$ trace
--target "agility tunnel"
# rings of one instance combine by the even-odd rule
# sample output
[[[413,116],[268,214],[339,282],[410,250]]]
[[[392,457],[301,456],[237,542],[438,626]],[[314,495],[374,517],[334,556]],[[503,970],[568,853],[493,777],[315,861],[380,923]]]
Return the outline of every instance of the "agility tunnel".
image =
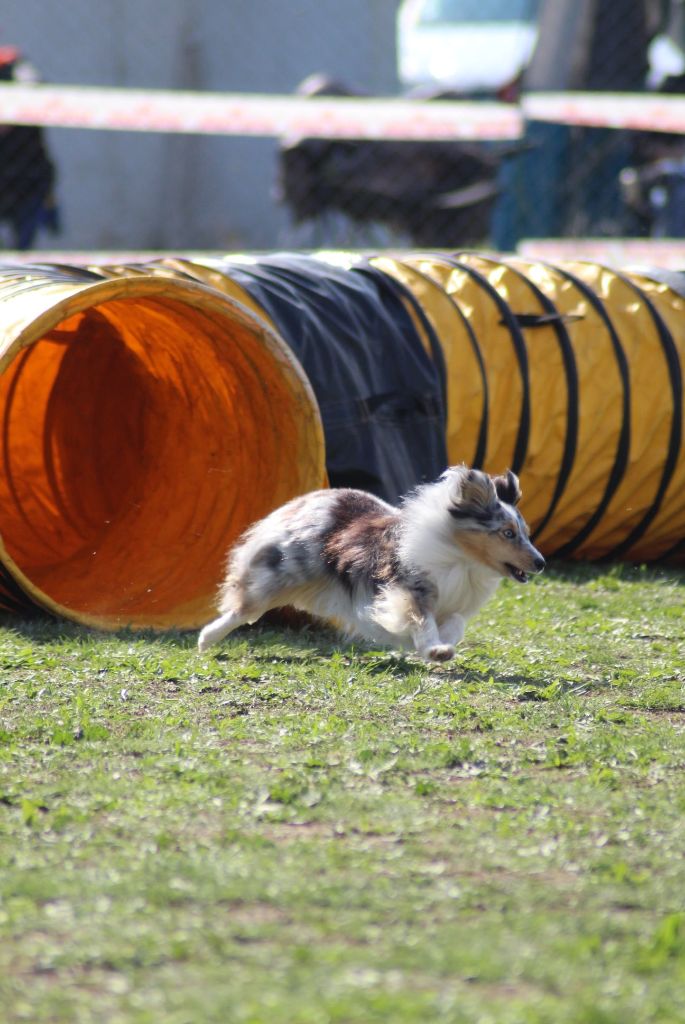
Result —
[[[307,378],[283,341],[263,322],[229,298],[198,282],[166,280],[146,274],[115,279],[77,268],[20,267],[0,269],[2,466],[0,474],[0,606],[25,614],[36,606],[89,625],[109,629],[125,626],[162,628],[199,626],[210,618],[228,544],[255,518],[297,494],[322,485],[325,477],[323,437],[317,405]]]
[[[452,330],[439,332],[448,370],[448,448],[450,461],[472,461],[493,473],[508,465],[521,476],[524,509],[537,544],[547,556],[644,561],[681,559],[685,549],[685,457],[682,446],[683,428],[682,378],[685,359],[685,275],[645,270],[619,272],[587,261],[552,265],[463,252],[455,256],[421,255],[383,262],[386,271],[402,277],[408,287],[416,289],[415,278],[406,276],[406,265],[436,282],[458,307]],[[480,420],[465,416],[453,382],[467,365],[483,391],[483,409]],[[431,318],[431,291],[422,296],[423,308]]]
[[[326,484],[364,487],[392,501],[419,482],[460,461],[497,473],[510,466],[522,477],[523,509],[545,556],[682,561],[685,532],[682,371],[685,354],[685,275],[613,270],[586,261],[552,265],[481,253],[403,253],[370,257],[282,255],[196,260],[173,257],[143,264],[82,268],[42,265],[0,268],[2,466],[0,477],[0,607],[24,614],[36,607],[100,628],[193,628],[210,619],[226,550],[247,524],[294,495]]]
[[[436,433],[444,416],[445,457],[448,463],[465,462],[496,474],[508,466],[521,476],[524,510],[536,542],[548,557],[677,561],[685,552],[685,466],[682,383],[685,354],[685,275],[648,270],[617,271],[588,261],[552,265],[496,255],[464,252],[335,259],[288,255],[195,262],[162,261],[159,272],[189,274],[213,285],[250,308],[283,336],[308,373],[322,410],[331,483],[364,486],[390,501],[420,480],[434,477],[442,455]],[[362,279],[370,280],[384,307],[385,318],[373,318],[360,298]]]

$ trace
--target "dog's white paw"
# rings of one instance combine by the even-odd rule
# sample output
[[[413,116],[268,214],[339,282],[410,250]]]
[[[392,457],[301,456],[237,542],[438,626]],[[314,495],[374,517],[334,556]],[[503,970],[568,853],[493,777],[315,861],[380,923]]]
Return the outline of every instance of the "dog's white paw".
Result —
[[[438,644],[427,649],[425,655],[429,660],[441,662],[443,661],[447,661],[453,658],[455,654],[455,647],[448,644]]]

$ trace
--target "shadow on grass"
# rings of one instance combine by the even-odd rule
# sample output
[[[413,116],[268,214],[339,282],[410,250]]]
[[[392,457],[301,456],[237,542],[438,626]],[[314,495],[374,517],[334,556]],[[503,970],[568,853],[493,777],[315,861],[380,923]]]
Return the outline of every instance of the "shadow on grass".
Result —
[[[269,651],[263,655],[270,660],[294,661],[330,657],[336,654],[349,658],[361,658],[370,674],[378,674],[391,671],[399,675],[408,675],[416,670],[416,662],[406,655],[390,652],[370,650],[362,645],[349,643],[324,623],[289,608],[268,615],[257,625],[237,630],[232,636],[236,639],[265,642],[297,649],[296,653],[283,651]],[[57,619],[38,609],[32,612],[17,614],[0,611],[0,626],[16,633],[37,644],[52,643],[63,640],[78,642],[90,638],[111,638],[126,642],[172,646],[180,650],[194,650],[196,645],[198,630],[160,630],[123,628],[112,632],[93,629],[64,619]],[[685,570],[661,565],[642,565],[626,562],[557,562],[552,559],[548,564],[545,577],[579,586],[607,579],[625,583],[650,583],[685,587]],[[537,686],[539,681],[514,676],[501,678],[513,686]],[[222,659],[231,656],[217,647],[215,657]],[[252,650],[251,657],[260,658],[259,652]],[[569,690],[579,684],[568,683]]]
[[[21,616],[6,612],[0,612],[0,627],[16,633],[37,644],[67,640],[77,642],[89,639],[112,639],[124,642],[154,644],[192,650],[197,646],[198,629],[185,630],[175,629],[160,631],[149,628],[136,629],[125,627],[111,631],[93,628],[37,611],[35,615]],[[308,623],[299,627],[265,621],[238,629],[231,635],[231,639],[247,640],[251,638],[282,646],[310,648],[314,645],[329,654],[336,650],[336,634],[331,630]],[[303,655],[276,651],[268,654],[269,659],[301,660]],[[215,647],[216,656],[221,656],[221,645]],[[339,649],[340,641],[338,636],[337,645]]]
[[[196,645],[197,631],[187,632],[176,630],[165,632],[158,632],[151,630],[134,630],[126,627],[112,632],[100,630],[38,612],[30,617],[16,616],[10,613],[0,613],[0,627],[12,631],[37,644],[49,644],[61,641],[79,642],[88,639],[109,638],[132,642],[143,641],[150,643],[170,644],[182,648],[190,648]]]
[[[512,699],[521,702],[542,702],[569,695],[581,696],[598,688],[596,682],[591,685],[583,681],[559,678],[541,678],[532,674],[517,672],[496,674],[467,668],[460,676],[467,685],[475,685],[489,690],[494,686],[501,692],[507,693]]]
[[[249,658],[258,663],[299,665],[324,661],[333,658],[340,659],[345,664],[359,664],[370,676],[390,673],[400,676],[410,675],[423,663],[407,654],[383,650],[355,641],[348,641],[326,624],[303,619],[295,624],[290,616],[266,618],[258,623],[238,629],[224,643],[211,648],[209,655],[219,662],[230,662],[236,657],[232,641],[249,643]],[[46,614],[23,618],[8,614],[0,614],[0,627],[20,635],[35,645],[65,642],[82,643],[99,640],[111,640],[138,645],[173,647],[178,651],[196,652],[198,630],[173,630],[161,632],[150,629],[135,629],[125,628],[111,632],[94,629],[66,620],[59,620]]]

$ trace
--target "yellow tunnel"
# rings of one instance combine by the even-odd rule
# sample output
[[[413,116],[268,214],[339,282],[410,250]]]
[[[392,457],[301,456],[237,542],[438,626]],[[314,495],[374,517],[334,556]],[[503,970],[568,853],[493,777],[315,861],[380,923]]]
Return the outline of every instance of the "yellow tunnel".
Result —
[[[546,555],[580,558],[622,558],[639,561],[682,558],[685,533],[685,462],[682,385],[685,356],[685,296],[650,271],[617,271],[586,261],[552,265],[478,253],[410,255],[376,262],[414,291],[439,335],[448,368],[448,443],[450,462],[471,461],[476,434],[485,421],[486,441],[481,466],[492,473],[509,466],[521,475],[523,507],[537,542]],[[407,266],[434,281],[459,309],[470,326],[470,332],[445,317],[444,300],[404,271]],[[473,415],[473,403],[461,397],[480,387],[487,389],[486,411]],[[474,335],[485,373],[471,355]]]
[[[226,548],[251,521],[298,493],[320,486],[325,477],[323,440],[317,405],[307,379],[283,342],[263,323],[233,301],[200,284],[143,275],[104,280],[96,274],[56,269],[22,274],[17,271],[0,276],[0,315],[5,314],[0,366],[0,415],[2,419],[2,470],[0,474],[0,603],[8,609],[26,610],[32,603],[85,624],[101,627],[197,627],[211,618]]]

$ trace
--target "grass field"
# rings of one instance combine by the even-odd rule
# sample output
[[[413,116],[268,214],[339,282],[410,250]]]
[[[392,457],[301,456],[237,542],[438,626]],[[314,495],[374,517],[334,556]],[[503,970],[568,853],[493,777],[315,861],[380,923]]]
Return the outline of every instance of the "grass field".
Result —
[[[454,665],[437,667],[340,643],[330,632],[246,629],[206,656],[195,653],[195,636],[101,635],[62,623],[3,621],[0,636],[0,1021],[150,1024],[335,1024],[342,1022],[542,1024],[636,1024],[685,1020],[685,574],[629,568],[557,567],[526,587],[507,582],[472,624]]]

